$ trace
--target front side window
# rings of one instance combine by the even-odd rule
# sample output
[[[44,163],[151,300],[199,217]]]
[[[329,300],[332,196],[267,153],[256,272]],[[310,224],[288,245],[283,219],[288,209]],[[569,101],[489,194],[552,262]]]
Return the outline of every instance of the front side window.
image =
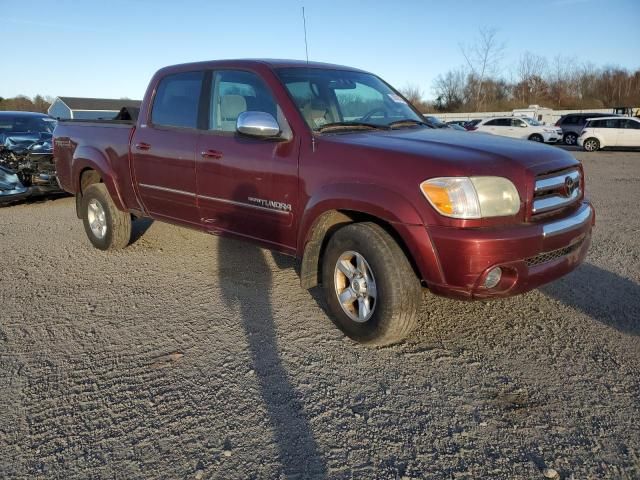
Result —
[[[357,71],[299,67],[301,68],[281,68],[276,72],[284,84],[308,126],[315,131],[319,130],[328,125],[336,123],[347,126],[354,124],[386,127],[395,122],[407,121],[417,124],[424,124],[423,118],[414,111],[407,102],[380,79],[372,74]]]
[[[240,114],[246,111],[258,111],[271,114],[274,118],[278,119],[278,110],[277,105],[270,91],[264,82],[253,72],[228,70],[215,72],[213,77],[210,109],[209,128],[211,130],[226,132],[232,132],[236,130],[237,119]]]
[[[166,76],[160,81],[154,99],[152,110],[151,123],[155,125],[186,128],[197,128],[200,96],[203,77],[203,72],[185,72]]]
[[[517,127],[521,127],[525,126],[524,122],[522,120],[518,119],[512,119],[512,126]]]

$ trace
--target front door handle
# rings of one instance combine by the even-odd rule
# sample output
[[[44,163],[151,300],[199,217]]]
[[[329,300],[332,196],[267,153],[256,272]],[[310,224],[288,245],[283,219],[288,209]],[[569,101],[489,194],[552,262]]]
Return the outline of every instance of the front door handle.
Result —
[[[220,159],[223,157],[223,153],[215,150],[209,149],[210,150],[203,151],[202,150],[201,155],[203,158]]]
[[[150,149],[151,147],[151,145],[147,143],[143,142],[141,142],[136,144],[135,145],[136,149],[145,151]]]

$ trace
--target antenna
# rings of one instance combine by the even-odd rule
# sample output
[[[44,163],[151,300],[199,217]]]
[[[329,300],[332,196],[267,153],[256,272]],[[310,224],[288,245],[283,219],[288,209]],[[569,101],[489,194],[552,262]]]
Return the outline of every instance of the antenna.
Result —
[[[307,38],[306,21],[305,12],[305,8],[303,5],[302,10],[303,23],[304,33],[305,47],[306,59],[307,65],[309,62],[308,47]]]

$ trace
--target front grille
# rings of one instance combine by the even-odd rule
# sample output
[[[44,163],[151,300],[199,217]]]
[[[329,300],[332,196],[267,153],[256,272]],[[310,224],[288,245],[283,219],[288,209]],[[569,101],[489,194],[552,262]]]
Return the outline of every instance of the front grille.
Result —
[[[552,251],[544,252],[533,257],[525,259],[525,263],[526,263],[528,267],[532,267],[546,263],[567,255],[579,249],[583,242],[584,238],[569,246],[558,249]]]
[[[581,175],[579,169],[571,169],[557,172],[553,172],[538,176],[535,182],[534,193],[531,211],[533,217],[544,214],[549,214],[569,206],[577,201],[581,198],[583,185]]]

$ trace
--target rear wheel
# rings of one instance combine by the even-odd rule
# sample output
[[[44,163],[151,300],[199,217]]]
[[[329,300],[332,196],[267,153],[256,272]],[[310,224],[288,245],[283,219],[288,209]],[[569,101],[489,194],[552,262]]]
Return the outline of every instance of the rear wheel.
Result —
[[[575,145],[577,141],[577,136],[576,134],[572,132],[568,132],[568,133],[564,135],[564,143],[567,145]]]
[[[130,214],[118,210],[112,200],[104,183],[97,183],[87,187],[82,196],[81,207],[81,215],[86,233],[93,246],[101,250],[120,249],[128,246],[131,236],[131,218]]]
[[[542,142],[544,141],[543,137],[539,134],[533,134],[527,138],[531,141],[538,142]]]
[[[594,138],[587,138],[583,143],[583,149],[589,152],[593,152],[596,151],[600,149],[600,145],[598,140]]]
[[[348,336],[357,342],[373,345],[389,345],[403,340],[416,326],[418,312],[422,299],[421,285],[403,251],[389,234],[377,224],[366,222],[347,225],[339,230],[331,237],[323,256],[322,276],[326,302],[334,323]]]

